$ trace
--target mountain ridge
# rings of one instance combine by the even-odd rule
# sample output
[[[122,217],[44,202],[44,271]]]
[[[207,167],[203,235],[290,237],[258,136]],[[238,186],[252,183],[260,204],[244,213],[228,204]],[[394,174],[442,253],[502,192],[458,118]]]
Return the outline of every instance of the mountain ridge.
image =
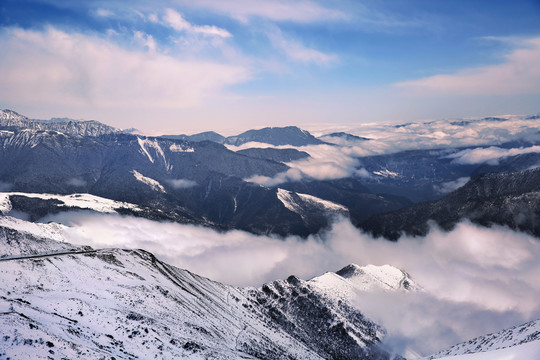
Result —
[[[308,282],[293,277],[264,284],[261,288],[237,288],[219,283],[164,263],[147,251],[123,249],[89,249],[54,255],[54,251],[66,251],[66,244],[38,236],[41,230],[34,230],[33,234],[21,232],[21,220],[17,220],[19,229],[0,233],[2,243],[19,248],[35,256],[0,261],[0,271],[3,275],[0,299],[0,321],[3,331],[0,356],[9,357],[18,354],[33,358],[99,356],[126,358],[161,356],[166,358],[175,356],[199,358],[234,359],[249,356],[261,359],[332,359],[355,358],[368,360],[388,360],[392,357],[380,341],[385,332],[348,304],[335,302],[313,290]],[[56,294],[54,302],[49,299],[51,291]],[[45,259],[38,255],[44,251],[49,254]]]

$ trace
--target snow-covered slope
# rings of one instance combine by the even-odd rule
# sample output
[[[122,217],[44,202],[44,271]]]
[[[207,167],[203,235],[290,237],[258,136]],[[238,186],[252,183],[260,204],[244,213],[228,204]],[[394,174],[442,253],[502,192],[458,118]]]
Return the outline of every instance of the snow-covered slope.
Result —
[[[307,215],[308,212],[315,210],[327,212],[343,213],[347,213],[347,208],[343,206],[311,195],[293,192],[278,188],[277,191],[277,196],[286,208],[302,216]]]
[[[49,255],[29,257],[36,252],[32,245],[41,241],[33,235],[46,234],[48,229],[36,228],[25,231],[25,222],[12,219],[3,221],[2,253],[10,252],[9,248],[22,249],[20,258],[0,259],[0,358],[108,358],[124,359],[143,358],[239,359],[243,358],[272,359],[388,359],[389,354],[379,345],[383,330],[346,303],[336,304],[313,290],[307,282],[292,278],[265,285],[262,289],[237,288],[219,283],[165,264],[146,251],[114,249],[94,250],[85,247],[67,255],[66,244],[49,239],[39,250]],[[64,254],[50,255],[61,250]]]
[[[425,358],[426,360],[439,359],[463,360],[468,359],[474,360],[487,359],[519,359],[536,360],[540,359],[540,319],[494,333],[479,337],[456,345]],[[530,353],[536,355],[536,357],[519,356],[535,349],[536,352]],[[528,343],[532,344],[528,346],[522,345]],[[477,354],[475,356],[465,354]]]
[[[124,209],[139,210],[138,206],[129,203],[116,201],[88,194],[72,194],[68,195],[48,194],[14,192],[6,192],[4,193],[0,193],[0,214],[9,212],[11,209],[11,203],[9,199],[10,196],[22,196],[30,198],[36,198],[46,200],[54,199],[61,202],[61,207],[86,209],[104,213],[116,213],[116,209]]]
[[[507,348],[497,350],[461,355],[439,358],[439,360],[540,360],[540,341],[535,341]]]
[[[421,290],[420,286],[416,284],[406,272],[389,265],[378,266],[372,265],[361,267],[355,264],[351,264],[336,272],[328,272],[309,281],[315,288],[329,296],[333,296],[342,299],[351,299],[360,292],[373,291],[412,291]]]
[[[0,259],[39,254],[56,253],[70,251],[77,251],[88,250],[90,247],[74,245],[63,241],[63,225],[52,223],[47,224],[33,223],[7,216],[0,216]]]

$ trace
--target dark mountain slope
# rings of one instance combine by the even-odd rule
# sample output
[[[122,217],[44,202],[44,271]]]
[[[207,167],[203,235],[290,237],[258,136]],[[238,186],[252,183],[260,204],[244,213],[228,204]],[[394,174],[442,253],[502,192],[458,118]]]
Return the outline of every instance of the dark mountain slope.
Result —
[[[321,181],[308,181],[292,182],[279,185],[280,188],[300,193],[312,195],[322,199],[343,205],[348,208],[350,218],[353,224],[357,226],[373,214],[382,213],[398,209],[412,204],[407,198],[397,196],[382,194],[374,194],[356,179],[352,178]]]
[[[294,149],[286,149],[264,148],[249,148],[251,149],[240,150],[236,153],[251,157],[270,160],[278,162],[289,162],[297,160],[304,159],[310,157],[308,153]]]
[[[444,229],[449,230],[458,222],[464,219],[468,219],[475,223],[485,226],[494,224],[503,225],[540,237],[540,172],[540,168],[512,173],[490,173],[480,175],[465,185],[441,199],[433,201],[421,203],[389,213],[376,215],[361,224],[361,228],[376,235],[395,240],[403,233],[411,235],[425,235],[429,229],[428,220],[432,220]]]
[[[114,134],[98,137],[71,136],[51,131],[22,130],[17,132],[0,134],[0,181],[15,192],[52,193],[57,194],[88,193],[106,198],[141,205],[145,210],[132,215],[216,226],[223,229],[242,229],[257,233],[297,234],[305,237],[329,225],[328,210],[315,206],[303,207],[303,214],[289,210],[277,196],[277,190],[262,187],[242,180],[255,175],[273,176],[288,169],[286,165],[278,162],[239,154],[227,149],[222,145],[210,141],[196,142],[150,138],[124,134]],[[23,195],[13,196],[12,202],[14,210],[28,212],[32,218],[42,215],[48,210],[56,212],[66,208],[60,203],[52,200],[26,199]]]
[[[174,140],[182,140],[195,142],[204,141],[212,141],[221,144],[225,143],[225,137],[213,131],[208,131],[204,132],[191,135],[163,135],[158,138],[162,138]]]

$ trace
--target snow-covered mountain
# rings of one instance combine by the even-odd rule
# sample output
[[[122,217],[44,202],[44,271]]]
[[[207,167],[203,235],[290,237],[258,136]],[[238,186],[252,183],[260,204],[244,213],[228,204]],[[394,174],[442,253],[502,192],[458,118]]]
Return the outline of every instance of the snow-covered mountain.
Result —
[[[523,173],[509,177],[512,194],[498,197],[479,193],[470,197],[464,192],[480,181],[487,185],[488,173],[532,171],[540,164],[539,132],[528,134],[539,122],[535,119],[515,119],[524,132],[507,137],[507,142],[499,141],[497,148],[446,148],[413,150],[362,157],[364,145],[386,148],[396,139],[390,138],[385,145],[379,139],[342,132],[330,132],[331,138],[345,140],[344,144],[331,146],[298,127],[274,127],[248,131],[226,139],[213,131],[191,136],[178,136],[174,139],[139,136],[106,130],[85,130],[86,122],[61,119],[46,121],[31,120],[12,111],[4,110],[0,115],[0,190],[22,193],[60,194],[64,195],[86,193],[116,201],[134,204],[144,211],[124,209],[122,213],[194,224],[202,224],[221,229],[240,229],[258,234],[299,235],[305,237],[329,227],[336,213],[349,218],[354,225],[375,234],[395,240],[404,232],[416,235],[427,233],[427,220],[434,219],[446,230],[466,217],[482,225],[497,223],[537,235],[538,196],[535,189],[516,188],[514,178],[521,179]],[[405,124],[393,128],[403,142],[402,130],[412,131],[418,139],[433,125],[446,136],[453,131],[465,136],[463,127],[495,124],[513,128],[513,118],[496,118],[476,122]],[[67,209],[56,201],[12,195],[9,200],[13,209],[27,213],[31,219],[38,219],[50,212]],[[240,146],[250,142],[264,142],[281,148],[251,148],[235,151],[208,139]],[[471,156],[495,154],[496,165],[461,160]]]
[[[229,137],[224,141],[228,144],[238,146],[250,142],[256,142],[274,145],[286,145],[299,146],[324,144],[324,142],[316,138],[307,131],[294,126],[289,126],[285,127],[268,127],[261,129],[253,130],[249,130],[238,135]]]
[[[278,162],[284,162],[284,163],[298,160],[308,158],[311,156],[308,153],[294,149],[259,148],[248,148],[250,149],[238,150],[237,153],[252,157],[270,160]]]
[[[255,176],[273,177],[290,169],[285,163],[277,161],[282,155],[286,161],[293,156],[306,156],[297,150],[255,151],[256,154],[234,152],[219,144],[210,141],[194,142],[121,134],[111,134],[97,137],[68,135],[60,132],[26,129],[0,132],[0,190],[18,193],[9,196],[12,209],[28,213],[33,221],[53,212],[63,211],[68,208],[55,200],[25,196],[19,193],[31,193],[71,195],[84,193],[121,202],[134,204],[145,211],[135,211],[124,207],[124,212],[153,219],[164,219],[187,223],[202,224],[224,229],[241,229],[260,234],[275,233],[283,236],[292,234],[304,236],[315,233],[330,224],[331,218],[325,206],[310,206],[315,204],[336,203],[343,215],[364,219],[375,213],[399,208],[408,202],[392,197],[371,194],[353,178],[347,182],[311,180],[304,191],[286,189],[306,196],[291,195],[305,200],[301,203],[312,205],[294,208],[286,207],[279,197],[277,188],[259,186],[246,180]],[[309,195],[313,197],[317,201],[307,201]],[[323,191],[311,191],[316,188]]]
[[[535,360],[540,359],[540,320],[536,320],[491,334],[479,337],[453,346],[430,356],[423,358],[425,360],[441,359],[450,360],[483,360],[487,359],[494,360],[514,359]]]
[[[122,133],[123,131],[97,121],[91,120],[86,121],[61,118],[54,118],[50,120],[38,120],[30,119],[11,110],[0,110],[0,130],[20,130],[25,129],[57,131],[69,135],[90,136],[94,137],[114,133]]]
[[[285,127],[268,127],[260,129],[249,130],[237,135],[226,137],[212,131],[208,131],[191,135],[162,135],[160,138],[185,140],[194,142],[207,141],[212,141],[217,143],[238,146],[251,142],[263,143],[277,146],[282,145],[301,146],[323,144],[324,142],[316,138],[307,131],[294,126],[287,126]]]
[[[246,358],[271,359],[390,359],[382,343],[384,329],[367,319],[355,308],[315,290],[311,283],[292,277],[263,285],[261,289],[234,287],[218,283],[166,264],[146,251],[115,249],[94,250],[87,247],[71,247],[67,243],[42,237],[54,232],[54,225],[30,225],[22,221],[3,217],[0,234],[3,252],[12,252],[11,256],[0,260],[0,326],[2,330],[0,341],[0,358],[113,358],[120,359],[143,358],[192,358],[233,359]]]
[[[364,141],[371,140],[368,138],[354,135],[349,133],[343,132],[334,132],[332,133],[326,134],[318,137],[318,139],[327,143],[330,143],[338,145],[354,145],[360,143]]]
[[[309,283],[323,293],[332,296],[344,299],[351,300],[357,295],[362,292],[385,291],[418,291],[422,289],[407,273],[390,265],[376,266],[372,265],[368,265],[361,267],[355,264],[351,264],[336,272],[328,272],[320,276],[309,280]]]

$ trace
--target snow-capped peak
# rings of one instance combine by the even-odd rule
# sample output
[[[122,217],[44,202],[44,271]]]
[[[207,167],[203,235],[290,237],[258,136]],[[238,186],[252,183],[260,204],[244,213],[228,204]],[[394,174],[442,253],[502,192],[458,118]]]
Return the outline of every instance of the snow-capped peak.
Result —
[[[380,266],[372,265],[368,265],[361,267],[355,264],[350,264],[337,272],[338,275],[354,283],[363,284],[375,285],[381,288],[390,290],[395,289],[413,290],[418,289],[418,285],[414,282],[406,272],[390,265],[384,265]]]
[[[339,297],[349,299],[353,297],[359,292],[384,291],[412,291],[421,290],[421,287],[413,281],[409,275],[404,271],[389,265],[375,266],[377,265],[369,265],[361,267],[355,264],[350,264],[335,273],[333,272],[328,272],[318,277],[313,278],[309,282],[321,291],[325,293],[338,295]]]

